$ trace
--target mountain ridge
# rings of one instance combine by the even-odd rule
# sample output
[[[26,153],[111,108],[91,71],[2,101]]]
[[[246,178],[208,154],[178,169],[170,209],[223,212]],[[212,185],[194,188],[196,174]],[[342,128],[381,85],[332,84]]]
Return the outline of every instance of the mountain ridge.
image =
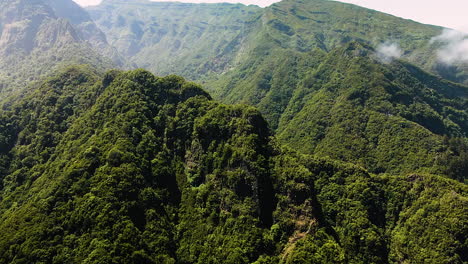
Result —
[[[436,46],[426,47],[431,38],[440,34],[442,27],[429,26],[372,10],[348,4],[328,1],[305,1],[294,0],[290,1],[284,0],[262,9],[251,6],[238,6],[243,8],[257,11],[270,26],[293,29],[297,24],[298,28],[277,39],[280,35],[272,33],[277,40],[272,40],[284,44],[289,43],[294,44],[291,48],[306,51],[310,50],[311,44],[327,51],[340,41],[359,40],[369,41],[375,46],[386,41],[398,41],[404,52],[404,57],[428,70],[442,74],[447,78],[455,78],[444,73],[447,69],[435,67],[437,58],[435,53],[431,51]],[[87,8],[93,18],[107,35],[114,35],[119,33],[119,29],[113,26],[114,22],[104,25],[100,23],[98,14],[108,12],[107,16],[113,21],[115,16],[125,17],[127,11],[117,8],[122,3],[128,8],[138,9],[141,15],[151,9],[153,13],[159,13],[158,8],[173,5],[173,3],[158,3],[146,1],[133,3],[124,3],[117,1],[106,1],[97,6]],[[202,80],[210,75],[210,71],[219,72],[224,70],[216,68],[215,64],[210,68],[204,69],[202,65],[188,65],[182,60],[177,68],[171,68],[172,72],[183,74],[188,77]],[[144,59],[131,56],[131,60],[159,74],[163,74],[167,71],[164,65],[159,65],[156,69]],[[175,19],[180,21],[174,21],[175,25],[179,24],[183,26],[184,22],[179,19],[180,14],[173,13],[169,19]],[[264,25],[257,29],[252,24],[251,29],[254,35],[263,34]],[[183,4],[184,9],[179,12],[185,12],[191,8],[197,8],[198,4]],[[142,29],[145,35],[150,36],[153,26],[147,26]],[[236,60],[228,59],[230,67],[238,67]],[[247,43],[240,42],[235,44],[244,50]],[[215,55],[204,59],[210,61],[215,61],[219,58]],[[130,16],[127,18],[142,22],[149,20],[143,17],[139,20]],[[360,31],[356,26],[368,31],[370,37]],[[258,15],[252,14],[250,20],[259,20]],[[390,35],[386,36],[382,35],[379,30],[387,31]],[[159,47],[147,47],[156,53]],[[464,82],[463,75],[458,77],[457,81]],[[379,26],[379,23],[387,23],[386,28]],[[142,4],[146,6],[145,10],[137,8]],[[204,4],[205,7],[215,6],[215,4]],[[166,53],[162,60],[170,59]],[[337,14],[330,19],[326,18],[331,14]],[[389,32],[390,28],[395,31],[392,36]],[[203,15],[208,19],[213,15]],[[463,72],[463,68],[459,68],[458,72]],[[397,30],[404,25],[404,30]],[[206,83],[211,90],[211,83]],[[202,42],[196,45],[207,45]],[[201,71],[197,74],[193,74],[194,71]],[[340,19],[347,22],[339,22]],[[232,6],[228,4],[225,8]],[[373,19],[378,21],[372,22]]]
[[[410,174],[405,176],[373,175],[355,165],[304,155],[279,147],[258,110],[246,105],[229,106],[215,102],[200,87],[177,76],[156,77],[143,69],[127,72],[111,71],[101,76],[87,66],[68,68],[57,76],[45,80],[38,90],[30,91],[26,97],[0,111],[0,127],[0,143],[5,142],[7,147],[0,150],[1,160],[9,160],[0,171],[3,184],[0,189],[0,258],[1,262],[104,263],[253,263],[359,263],[363,261],[373,263],[419,262],[423,260],[462,263],[465,259],[466,240],[462,226],[466,223],[466,185],[446,178],[424,174]],[[440,225],[442,219],[451,224]],[[438,237],[431,236],[437,229]]]
[[[59,68],[71,64],[90,64],[97,68],[106,69],[115,65],[111,58],[118,64],[118,57],[111,55],[116,52],[109,46],[104,35],[96,26],[89,17],[86,12],[72,1],[52,0],[36,0],[32,1],[18,0],[10,0],[1,2],[0,21],[0,51],[2,55],[0,62],[0,85],[3,97],[11,93],[19,92],[30,82],[52,73]],[[73,19],[73,14],[81,19]]]
[[[439,77],[447,76],[461,83],[467,72],[460,68],[442,70],[436,67],[436,43],[429,42],[441,29],[410,22],[362,8],[325,1],[286,0],[267,8],[229,4],[205,5],[110,1],[85,11],[69,0],[7,0],[13,13],[0,1],[0,43],[23,43],[19,50],[7,59],[0,57],[0,76],[18,80],[16,93],[0,103],[0,263],[182,263],[272,264],[317,263],[468,263],[468,140],[468,87]],[[113,69],[110,53],[123,60],[120,68],[147,67],[128,71]],[[2,63],[7,71],[22,73],[14,76],[4,74]],[[201,85],[186,80],[200,80],[207,91]],[[400,44],[386,41],[398,39]]]

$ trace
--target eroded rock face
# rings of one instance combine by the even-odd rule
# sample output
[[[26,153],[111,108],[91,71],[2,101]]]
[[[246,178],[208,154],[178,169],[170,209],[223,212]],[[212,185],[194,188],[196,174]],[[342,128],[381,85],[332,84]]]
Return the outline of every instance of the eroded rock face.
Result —
[[[68,21],[64,19],[59,19],[55,20],[49,20],[44,23],[41,27],[37,33],[35,43],[37,47],[43,49],[47,49],[52,46],[64,46],[71,43],[83,41],[82,40],[79,35],[76,31]]]
[[[46,19],[54,19],[55,17],[51,8],[39,1],[28,1],[20,0],[18,1],[6,1],[1,5],[0,18],[1,23],[0,51],[3,56],[7,56],[12,53],[18,52],[25,53],[29,53],[34,47],[35,37],[39,29]]]
[[[41,40],[36,41],[36,35],[45,31],[51,32],[52,31],[66,35],[73,35],[73,41],[85,41],[93,46],[103,48],[108,45],[105,36],[94,23],[86,12],[80,7],[72,1],[44,0],[24,1],[26,0],[9,0],[1,4],[0,19],[1,48],[13,45],[17,47],[24,47],[30,51],[34,46],[34,42],[43,43]],[[53,39],[57,40],[61,38],[54,37]],[[47,44],[54,44],[50,42]]]
[[[93,21],[87,12],[74,2],[75,1],[52,0],[44,0],[52,9],[57,17],[69,21],[81,38],[87,42],[106,56],[110,57],[117,60],[114,49],[110,47],[108,43],[105,35],[97,26]]]
[[[91,19],[88,14],[71,0],[5,0],[0,3],[0,83],[3,89],[14,90],[26,86],[27,82],[34,80],[51,72],[56,68],[64,64],[89,64],[99,67],[108,68],[113,66],[112,59],[119,64],[118,54],[107,43],[105,35],[101,32]]]

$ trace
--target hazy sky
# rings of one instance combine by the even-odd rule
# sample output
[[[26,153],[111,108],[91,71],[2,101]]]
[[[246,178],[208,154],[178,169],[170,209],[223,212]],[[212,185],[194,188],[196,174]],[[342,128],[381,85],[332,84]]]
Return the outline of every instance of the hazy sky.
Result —
[[[467,13],[468,9],[468,0],[344,0],[340,2],[346,2],[355,4],[387,13],[424,23],[443,26],[467,32],[468,34],[468,17]]]
[[[267,6],[272,4],[273,3],[281,1],[279,0],[153,0],[151,1],[160,2],[180,2],[201,3],[217,3],[221,2],[236,3],[242,3],[247,5],[250,4],[254,4],[263,7]],[[90,5],[94,5],[98,4],[103,0],[73,0],[76,2],[84,6]],[[132,0],[128,0],[126,1],[130,1]]]
[[[346,2],[355,4],[387,13],[424,23],[438,25],[465,31],[468,33],[468,0],[343,0],[340,2]],[[277,0],[186,0],[181,2],[205,3],[224,2],[230,2],[234,3],[239,2],[246,4],[255,4],[263,7],[279,1]],[[101,0],[74,0],[78,3],[85,6],[98,4]],[[166,2],[175,0],[163,0]]]

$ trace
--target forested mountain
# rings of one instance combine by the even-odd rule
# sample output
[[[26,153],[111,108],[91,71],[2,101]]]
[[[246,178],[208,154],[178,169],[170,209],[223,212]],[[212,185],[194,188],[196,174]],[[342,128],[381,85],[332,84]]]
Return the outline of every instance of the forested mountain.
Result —
[[[267,8],[228,4],[157,3],[141,0],[105,0],[98,6],[83,9],[70,0],[1,0],[0,5],[0,263],[256,263],[468,263],[468,64],[442,59],[439,52],[446,47],[443,30],[352,5],[322,0],[284,0]],[[206,90],[184,78],[202,83]],[[126,72],[124,68],[146,67]]]
[[[432,40],[443,31],[438,27],[421,24],[352,5],[322,0],[285,0],[264,9],[253,6],[222,4],[208,4],[154,3],[146,1],[105,0],[100,6],[88,8],[89,12],[119,51],[133,63],[162,74],[174,72],[192,79],[201,80],[217,99],[227,103],[246,103],[258,107],[281,142],[305,153],[312,153],[358,164],[373,172],[427,172],[448,175],[463,181],[468,175],[466,138],[468,134],[468,87],[441,79],[425,71],[460,82],[466,81],[466,65],[448,66],[437,60],[440,44]]]
[[[194,80],[205,80],[208,89],[216,96],[219,89],[224,89],[226,82],[234,82],[233,75],[243,74],[268,76],[258,69],[280,68],[290,57],[300,57],[316,50],[327,52],[352,41],[359,41],[374,47],[386,42],[400,45],[402,57],[426,70],[458,82],[468,82],[468,64],[453,63],[449,65],[438,62],[437,53],[443,44],[431,40],[442,33],[442,28],[418,23],[360,7],[328,0],[284,0],[265,8],[250,6],[227,4],[203,4],[159,3],[142,0],[129,1],[117,0],[104,0],[100,5],[87,8],[91,16],[107,36],[109,40],[131,63],[162,75],[173,73],[180,74]],[[218,78],[225,82],[221,84],[211,82]],[[238,87],[228,87],[232,90]]]
[[[170,2],[160,3],[139,0],[135,1],[105,0],[99,6],[87,8],[88,12],[107,36],[109,40],[127,60],[130,65],[144,68],[161,75],[177,73],[192,79],[199,79],[211,73],[220,73],[232,67],[232,62],[241,54],[246,52],[242,44],[263,10],[256,6],[250,6],[227,4],[194,4]]]
[[[280,141],[302,152],[325,156],[358,164],[374,172],[408,172],[423,171],[441,174],[449,174],[461,180],[468,179],[468,163],[466,138],[468,134],[468,87],[449,82],[427,73],[415,66],[403,61],[395,61],[391,63],[383,63],[374,50],[358,43],[351,43],[328,53],[319,59],[313,59],[318,64],[308,70],[292,93],[284,111],[280,113],[270,96],[261,101],[259,105],[268,113],[275,113],[280,116],[277,133]],[[453,151],[454,146],[461,151]],[[456,160],[456,164],[448,164]]]
[[[407,176],[385,175],[376,176],[356,166],[292,152],[279,146],[262,115],[252,107],[243,105],[226,105],[215,102],[199,86],[174,75],[160,78],[144,70],[125,72],[111,71],[102,76],[91,68],[82,66],[65,69],[60,75],[47,79],[0,111],[1,180],[0,197],[0,263],[11,263],[463,263],[467,261],[467,186],[446,178],[424,174],[411,174]]]
[[[2,0],[0,6],[0,97],[4,96],[13,89],[25,87],[30,82],[51,73],[65,65],[76,64],[89,64],[102,69],[112,67],[113,63],[111,59],[118,63],[118,56],[116,51],[108,45],[105,35],[100,31],[85,11],[71,0]]]

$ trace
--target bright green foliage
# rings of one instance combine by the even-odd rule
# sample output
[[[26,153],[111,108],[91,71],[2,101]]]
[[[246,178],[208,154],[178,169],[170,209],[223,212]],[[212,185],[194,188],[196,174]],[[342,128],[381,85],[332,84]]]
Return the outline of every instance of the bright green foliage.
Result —
[[[2,216],[1,262],[106,263],[172,263],[176,260],[189,263],[196,261],[215,263],[227,259],[229,263],[247,262],[256,258],[257,251],[265,245],[261,227],[271,222],[271,208],[259,201],[271,200],[273,194],[268,184],[267,146],[269,135],[266,123],[258,112],[252,108],[223,106],[209,100],[209,96],[195,84],[185,82],[181,77],[171,76],[161,79],[141,70],[125,73],[109,72],[101,82],[94,83],[96,76],[86,70],[72,68],[57,77],[47,81],[24,101],[8,108],[5,119],[16,124],[18,142],[8,153],[12,160],[2,193],[1,218]],[[238,247],[239,251],[225,250]]]
[[[466,197],[467,185],[457,186],[451,181],[433,177],[423,177],[416,175],[409,175],[407,179],[387,177],[383,180],[387,187],[387,202],[390,209],[386,215],[392,217],[390,213],[396,216],[397,207],[403,208],[397,219],[397,223],[394,229],[388,234],[391,238],[389,259],[393,262],[424,263],[455,263],[466,262],[467,241],[464,233],[467,229],[464,219],[468,212],[468,201]],[[443,193],[429,187],[436,185],[443,189],[447,187],[453,188],[451,192]],[[448,242],[454,238],[463,238],[460,242]],[[398,201],[403,194],[407,196],[404,202]],[[445,213],[450,212],[450,217]]]
[[[279,147],[261,114],[252,107],[240,105],[230,106],[217,103],[197,85],[176,76],[159,78],[144,70],[126,72],[111,71],[102,76],[87,67],[66,68],[60,75],[46,80],[34,90],[4,106],[0,113],[1,174],[0,205],[0,263],[331,263],[438,263],[462,263],[467,261],[467,188],[462,183],[436,176],[417,174],[407,176],[373,175],[357,166],[299,154]],[[465,151],[451,143],[451,152]]]
[[[89,8],[89,12],[119,51],[126,56],[129,68],[139,64],[161,74],[176,72],[193,79],[203,80],[216,97],[228,103],[245,103],[257,106],[281,142],[301,151],[357,164],[374,173],[390,172],[395,173],[424,172],[440,174],[462,181],[466,178],[468,118],[467,109],[467,88],[440,79],[405,61],[413,62],[425,69],[446,77],[436,63],[436,46],[429,40],[441,32],[440,28],[420,24],[351,5],[321,0],[286,0],[264,9],[254,6],[222,4],[206,5],[109,0],[96,7]],[[9,90],[8,85],[23,86],[26,82],[48,74],[61,66],[73,63],[89,63],[101,69],[109,67],[110,63],[95,52],[111,57],[103,33],[99,31],[86,13],[72,2],[9,0],[1,5],[0,20],[2,32],[17,27],[22,30],[0,46],[0,52],[7,55],[0,60],[0,89]],[[374,47],[390,39],[397,39],[402,48],[404,61],[384,63],[378,59]],[[451,80],[463,82],[463,70],[451,72],[459,77]],[[457,137],[459,148],[452,148],[449,141]],[[5,20],[9,11],[15,24]],[[30,17],[37,17],[38,22],[32,21]]]
[[[468,88],[441,80],[409,64],[396,61],[390,64],[381,63],[373,57],[373,51],[357,43],[352,43],[345,47],[331,52],[316,69],[309,72],[294,92],[279,122],[278,136],[281,141],[303,152],[330,157],[358,164],[374,172],[404,172],[427,171],[432,173],[451,174],[452,178],[463,180],[468,176],[467,172],[447,173],[447,170],[453,170],[457,162],[466,163],[466,138],[468,134]],[[458,138],[459,150],[451,150],[445,136]]]
[[[87,8],[91,15],[116,47],[130,62],[147,68],[159,74],[176,73],[203,82],[214,97],[226,103],[244,103],[257,106],[281,142],[304,153],[325,156],[359,165],[374,173],[400,173],[421,172],[441,174],[462,181],[466,179],[466,152],[450,148],[448,139],[456,137],[464,150],[468,133],[468,88],[436,77],[431,72],[460,83],[466,82],[466,67],[446,67],[437,62],[437,51],[441,46],[430,40],[442,32],[442,28],[421,24],[352,5],[322,0],[285,0],[264,8],[228,4],[204,5],[173,3],[154,3],[146,1],[133,1],[107,0],[98,6]],[[389,41],[397,43],[402,49],[402,60],[389,61],[381,58],[376,50],[379,45]]]
[[[70,1],[39,1],[9,0],[0,4],[0,30],[2,36],[0,68],[0,89],[9,89],[48,74],[63,65],[79,62],[98,66],[98,70],[85,66],[66,67],[59,75],[31,85],[24,93],[0,104],[0,263],[384,263],[468,263],[468,207],[466,182],[468,158],[468,89],[425,72],[412,64],[459,82],[467,81],[463,68],[443,69],[436,65],[436,47],[429,40],[442,29],[403,20],[373,11],[331,1],[311,0],[286,0],[265,9],[253,6],[134,2],[111,0],[89,10],[131,67],[137,64],[163,74],[174,72],[205,82],[215,96],[227,102],[247,103],[259,107],[218,104],[199,86],[175,75],[159,78],[144,70],[99,72],[112,64],[95,52],[112,55],[101,33],[81,10]],[[376,55],[375,46],[390,39],[399,39],[405,60],[383,61]],[[10,13],[12,21],[2,20]]]
[[[464,184],[434,176],[413,174],[405,177],[389,176],[371,176],[357,167],[308,157],[299,157],[294,154],[284,155],[276,158],[276,169],[279,182],[278,207],[274,214],[278,222],[270,228],[274,234],[278,234],[276,230],[283,230],[290,235],[280,257],[283,263],[430,263],[463,263],[466,259],[467,242],[465,232],[467,205],[466,194],[468,190]],[[286,243],[286,237],[279,239]]]
[[[466,156],[466,138],[468,134],[468,88],[464,86],[442,80],[406,62],[398,61],[383,63],[371,47],[353,42],[326,53],[317,51],[305,56],[289,56],[284,62],[284,67],[274,68],[271,60],[267,69],[257,65],[251,68],[262,74],[243,72],[238,76],[250,76],[244,80],[239,77],[239,86],[229,84],[228,92],[221,96],[228,101],[245,101],[258,106],[276,132],[280,141],[304,153],[311,153],[358,164],[375,173],[388,172],[404,173],[420,171],[449,175],[453,179],[464,181],[468,175],[464,164],[468,164]],[[447,138],[459,138],[455,144],[451,143]],[[449,145],[458,145],[456,150]],[[276,53],[282,58],[282,53]]]

